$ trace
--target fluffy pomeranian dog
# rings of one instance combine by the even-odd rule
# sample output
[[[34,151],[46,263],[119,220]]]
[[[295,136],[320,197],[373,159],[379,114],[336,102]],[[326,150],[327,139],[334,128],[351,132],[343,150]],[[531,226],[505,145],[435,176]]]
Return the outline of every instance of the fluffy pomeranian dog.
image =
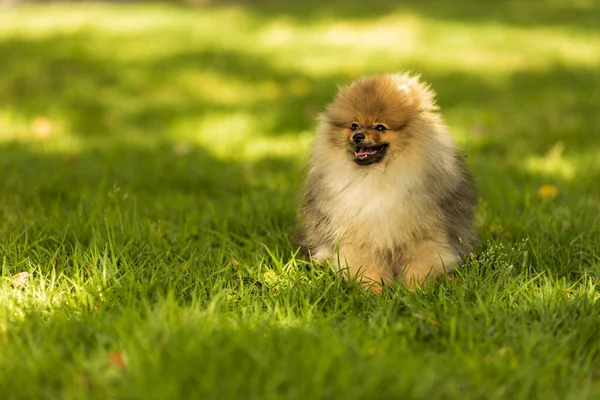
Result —
[[[463,256],[471,251],[476,239],[473,225],[476,195],[472,177],[450,136],[436,105],[434,92],[416,76],[405,74],[387,74],[361,78],[349,85],[341,88],[334,99],[320,116],[305,182],[298,245],[314,261],[333,263],[338,270],[345,271],[376,292],[397,280],[412,287],[424,284],[434,277],[459,266]]]

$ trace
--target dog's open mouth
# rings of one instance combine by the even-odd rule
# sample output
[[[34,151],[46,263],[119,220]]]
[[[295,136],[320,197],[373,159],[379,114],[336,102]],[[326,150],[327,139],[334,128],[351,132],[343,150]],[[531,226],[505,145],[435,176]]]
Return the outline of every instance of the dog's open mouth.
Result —
[[[354,154],[354,161],[359,165],[368,165],[380,161],[384,156],[388,146],[387,144],[382,144],[384,145],[369,147],[359,147],[355,149]]]

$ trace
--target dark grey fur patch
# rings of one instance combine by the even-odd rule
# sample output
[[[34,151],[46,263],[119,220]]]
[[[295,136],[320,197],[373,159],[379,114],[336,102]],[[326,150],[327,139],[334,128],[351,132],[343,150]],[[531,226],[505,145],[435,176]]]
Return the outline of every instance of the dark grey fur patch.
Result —
[[[322,178],[318,176],[311,179],[307,178],[302,201],[302,219],[295,233],[295,245],[300,248],[301,255],[308,257],[318,249],[324,243],[333,243],[334,239],[328,232],[327,228],[330,223],[328,216],[320,209],[317,199],[319,188],[318,182]]]
[[[460,155],[456,155],[456,159],[461,170],[461,179],[457,187],[454,191],[449,192],[439,201],[439,207],[443,210],[444,216],[444,224],[448,239],[451,245],[463,256],[471,252],[476,245],[476,233],[474,228],[475,208],[477,204],[477,192],[473,176],[466,164],[464,157]]]

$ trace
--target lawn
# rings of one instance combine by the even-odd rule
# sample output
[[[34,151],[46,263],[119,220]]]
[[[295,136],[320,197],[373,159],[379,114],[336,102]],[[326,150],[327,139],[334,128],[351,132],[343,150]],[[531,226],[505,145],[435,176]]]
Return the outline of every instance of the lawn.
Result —
[[[453,398],[478,399],[600,399],[600,58],[600,3],[592,0],[500,1],[297,1],[289,2],[257,0],[198,5],[81,3],[32,5],[0,9],[0,387],[1,399],[316,399]],[[398,285],[377,296],[340,281],[328,268],[300,260],[290,239],[295,223],[303,171],[310,149],[315,116],[331,98],[337,87],[363,74],[408,69],[419,72],[438,91],[439,103],[454,137],[464,148],[479,185],[478,231],[481,239],[479,250],[454,277],[413,293]]]

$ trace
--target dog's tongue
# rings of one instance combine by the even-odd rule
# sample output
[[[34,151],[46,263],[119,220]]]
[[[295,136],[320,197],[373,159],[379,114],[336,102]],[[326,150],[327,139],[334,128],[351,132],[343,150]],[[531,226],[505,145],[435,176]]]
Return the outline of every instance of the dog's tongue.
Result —
[[[367,156],[371,154],[372,153],[372,149],[366,148],[358,148],[356,152],[355,153],[356,156],[361,157]]]

